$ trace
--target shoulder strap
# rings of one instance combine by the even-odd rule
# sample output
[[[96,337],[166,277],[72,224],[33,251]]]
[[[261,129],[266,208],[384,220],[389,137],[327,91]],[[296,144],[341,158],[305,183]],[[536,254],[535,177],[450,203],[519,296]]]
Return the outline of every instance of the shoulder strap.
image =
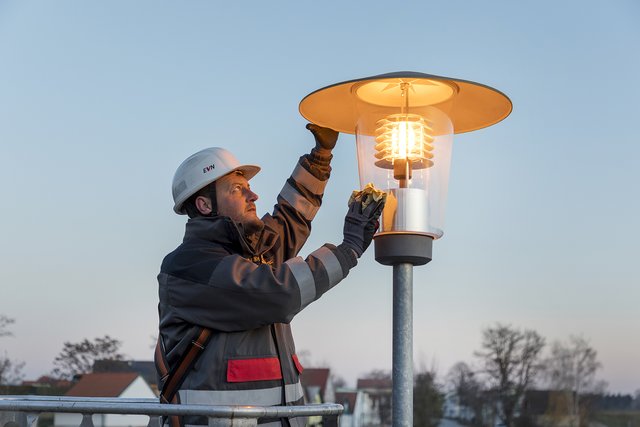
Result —
[[[161,376],[159,385],[160,399],[160,403],[172,403],[176,404],[180,403],[179,398],[178,391],[186,376],[206,346],[211,336],[211,329],[200,327],[196,330],[193,338],[184,353],[174,366],[170,368],[167,361],[163,347],[161,335],[159,333],[154,356],[154,361],[157,369]],[[171,427],[178,427],[182,426],[181,417],[171,415],[170,420]]]

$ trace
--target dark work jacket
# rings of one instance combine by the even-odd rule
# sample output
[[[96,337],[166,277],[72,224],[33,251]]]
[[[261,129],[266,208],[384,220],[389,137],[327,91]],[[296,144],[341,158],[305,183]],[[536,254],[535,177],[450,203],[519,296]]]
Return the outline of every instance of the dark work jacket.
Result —
[[[211,340],[187,376],[179,391],[180,403],[215,405],[251,405],[266,406],[303,404],[304,400],[300,377],[303,368],[297,359],[289,323],[297,313],[343,279],[356,263],[355,255],[349,250],[327,244],[314,251],[305,260],[297,256],[310,232],[311,221],[319,208],[328,176],[328,163],[319,165],[312,155],[303,156],[280,193],[273,213],[262,217],[266,226],[254,244],[247,241],[240,226],[227,217],[201,217],[188,220],[183,244],[164,258],[159,276],[159,297],[160,337],[169,366],[173,366],[184,352],[198,327],[210,328],[213,332]],[[304,425],[304,417],[278,420],[260,420],[260,423]],[[207,420],[202,417],[184,417],[185,425],[207,425]]]

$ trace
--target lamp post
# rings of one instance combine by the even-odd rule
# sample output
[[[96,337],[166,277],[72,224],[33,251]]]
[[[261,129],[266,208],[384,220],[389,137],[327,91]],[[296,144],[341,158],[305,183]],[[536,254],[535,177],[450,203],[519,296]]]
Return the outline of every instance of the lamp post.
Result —
[[[513,106],[507,96],[491,87],[468,81],[414,72],[396,72],[338,83],[318,90],[306,96],[300,103],[299,111],[308,121],[343,132],[356,135],[359,176],[361,188],[370,182],[387,192],[387,202],[382,213],[380,227],[374,238],[375,258],[380,264],[393,266],[393,411],[393,427],[413,426],[413,345],[412,304],[413,266],[426,264],[432,259],[432,240],[442,238],[453,134],[477,130],[494,124],[509,116]]]

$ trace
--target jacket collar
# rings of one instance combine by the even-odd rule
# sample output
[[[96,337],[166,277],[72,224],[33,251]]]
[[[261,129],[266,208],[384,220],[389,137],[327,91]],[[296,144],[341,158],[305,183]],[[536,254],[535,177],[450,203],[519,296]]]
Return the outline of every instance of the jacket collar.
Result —
[[[261,254],[272,248],[277,237],[275,232],[266,226],[254,242],[250,241],[245,235],[242,225],[235,222],[228,217],[224,216],[215,216],[213,217],[198,217],[189,219],[186,224],[185,236],[183,242],[190,240],[197,239],[213,242],[229,248],[231,251],[253,256]]]

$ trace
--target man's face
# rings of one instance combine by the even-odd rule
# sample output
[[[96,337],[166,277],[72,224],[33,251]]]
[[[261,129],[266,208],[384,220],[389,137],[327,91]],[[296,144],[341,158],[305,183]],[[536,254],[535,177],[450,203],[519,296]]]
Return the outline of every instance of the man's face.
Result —
[[[217,206],[219,215],[229,217],[234,221],[243,225],[246,234],[252,234],[261,231],[265,224],[257,217],[255,202],[258,198],[257,194],[251,191],[248,180],[242,174],[233,173],[220,178],[216,182]]]

